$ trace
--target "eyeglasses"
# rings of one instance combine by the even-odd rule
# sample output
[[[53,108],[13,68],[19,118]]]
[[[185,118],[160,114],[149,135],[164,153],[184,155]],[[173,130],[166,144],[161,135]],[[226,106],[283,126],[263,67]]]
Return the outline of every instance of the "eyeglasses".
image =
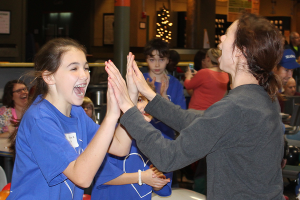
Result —
[[[27,87],[25,87],[20,89],[19,89],[12,92],[12,93],[16,93],[21,94],[23,91],[24,93],[28,92],[28,91]]]

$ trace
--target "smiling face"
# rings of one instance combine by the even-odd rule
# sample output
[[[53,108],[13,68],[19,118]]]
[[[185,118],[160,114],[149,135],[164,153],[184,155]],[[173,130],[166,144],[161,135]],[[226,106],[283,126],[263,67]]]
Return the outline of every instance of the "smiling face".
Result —
[[[149,70],[150,77],[151,76],[161,76],[163,75],[167,65],[169,61],[170,60],[166,57],[161,57],[159,56],[159,52],[157,50],[153,50],[152,53],[153,56],[150,56],[148,55],[146,60],[148,64]]]
[[[85,55],[82,51],[72,47],[68,51],[63,54],[61,59],[61,63],[57,71],[52,75],[53,80],[53,84],[49,84],[51,92],[50,91],[51,98],[58,102],[63,106],[78,105],[78,106],[82,104],[85,93],[90,80],[89,67]]]
[[[137,103],[137,107],[141,113],[142,113],[145,120],[149,122],[151,121],[153,117],[144,111],[145,107],[147,106],[148,102],[147,98],[142,95],[139,93],[138,101]]]
[[[226,72],[231,74],[235,72],[235,66],[237,62],[237,59],[235,55],[237,49],[235,48],[233,51],[233,44],[235,40],[235,34],[237,29],[238,21],[236,20],[227,30],[225,35],[222,35],[220,38],[221,42],[219,45],[219,49],[222,50],[222,54],[220,58],[218,59],[220,64],[220,69]]]
[[[12,98],[13,102],[14,100],[14,104],[15,108],[17,106],[24,108],[27,105],[28,101],[28,92],[27,88],[24,84],[16,83],[15,85],[14,83]]]

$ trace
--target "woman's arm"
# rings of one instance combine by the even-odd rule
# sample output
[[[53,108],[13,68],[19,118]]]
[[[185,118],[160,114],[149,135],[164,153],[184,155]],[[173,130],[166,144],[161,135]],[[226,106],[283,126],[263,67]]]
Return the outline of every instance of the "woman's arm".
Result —
[[[164,172],[168,172],[176,170],[188,165],[203,157],[213,150],[218,148],[218,144],[223,136],[232,132],[240,127],[241,119],[239,108],[230,101],[221,102],[222,100],[210,107],[202,117],[198,117],[194,114],[187,111],[179,110],[179,107],[172,104],[162,98],[162,97],[157,96],[148,104],[153,110],[148,109],[147,112],[156,117],[160,120],[176,127],[183,127],[184,123],[189,125],[181,129],[180,134],[175,140],[164,139],[159,130],[157,130],[152,126],[142,121],[139,111],[134,107],[127,111],[121,118],[121,124],[124,125],[129,134],[136,140],[139,148],[152,162],[158,169]],[[188,119],[184,119],[184,115],[188,117]],[[189,116],[196,116],[194,119]]]

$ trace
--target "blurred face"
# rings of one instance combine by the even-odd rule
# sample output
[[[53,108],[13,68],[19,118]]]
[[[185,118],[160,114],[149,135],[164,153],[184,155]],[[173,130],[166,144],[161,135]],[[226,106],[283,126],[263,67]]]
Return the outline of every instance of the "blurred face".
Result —
[[[292,43],[295,47],[296,46],[300,45],[300,37],[298,33],[295,33],[293,37],[292,38]]]
[[[82,105],[83,99],[85,95],[86,90],[90,80],[89,67],[85,55],[82,51],[75,48],[71,48],[70,50],[64,53],[61,60],[61,64],[57,71],[53,76],[55,81],[55,91],[51,91],[55,94],[55,99],[59,100],[62,105],[78,105],[78,106]]]
[[[294,78],[290,78],[284,87],[284,94],[287,96],[294,96],[296,91],[296,83]]]
[[[147,104],[148,104],[148,99],[147,101],[146,97],[142,96],[139,92],[138,102],[137,103],[137,107],[141,113],[142,113],[145,120],[149,122],[150,122],[152,118],[153,117],[144,111],[144,110]]]
[[[23,84],[16,83],[13,88],[13,95],[12,93],[13,98],[12,99],[14,102],[15,107],[17,106],[22,107],[24,108],[28,102],[28,92],[27,87]]]
[[[90,104],[83,104],[82,107],[87,115],[91,118],[93,117],[93,106]]]
[[[222,35],[220,38],[221,42],[218,46],[221,51],[222,49],[222,54],[220,58],[218,59],[220,64],[220,69],[228,73],[233,74],[236,70],[237,57],[235,55],[237,49],[236,47],[233,52],[233,48],[233,44],[235,40],[235,34],[237,29],[238,21],[237,19],[227,30],[225,35]]]
[[[276,70],[274,72],[279,76],[282,82],[282,85],[286,85],[286,84],[291,77],[292,77],[293,73],[293,69],[288,69],[281,66],[280,67],[278,70],[276,66],[274,69]]]
[[[205,68],[210,68],[212,64],[211,61],[211,60],[207,54],[206,55],[205,57],[202,61],[202,67]]]
[[[167,65],[169,63],[169,59],[165,57],[161,58],[159,55],[159,52],[156,50],[155,49],[152,53],[153,56],[152,57],[148,55],[146,60],[149,68],[149,73],[156,76],[163,75]]]

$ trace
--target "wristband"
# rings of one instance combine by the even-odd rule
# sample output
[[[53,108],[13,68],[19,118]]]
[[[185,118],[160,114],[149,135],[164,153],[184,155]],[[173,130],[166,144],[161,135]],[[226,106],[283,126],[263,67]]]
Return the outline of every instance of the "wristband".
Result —
[[[141,174],[141,170],[138,170],[138,176],[139,174],[138,183],[140,186],[144,183],[142,183]]]

